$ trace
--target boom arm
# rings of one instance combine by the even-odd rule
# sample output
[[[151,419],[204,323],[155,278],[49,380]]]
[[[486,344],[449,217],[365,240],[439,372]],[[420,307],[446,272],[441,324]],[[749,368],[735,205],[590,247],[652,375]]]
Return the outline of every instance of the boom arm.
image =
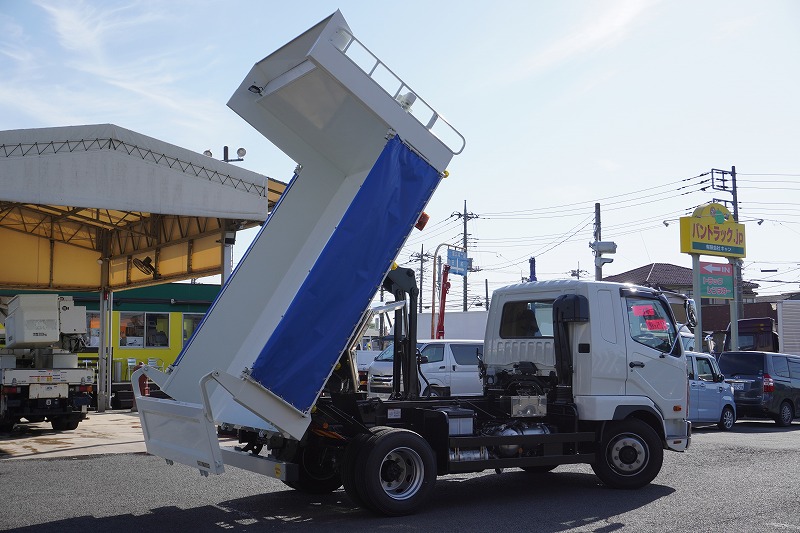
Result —
[[[444,324],[445,308],[446,296],[449,292],[450,284],[448,279],[449,277],[450,264],[445,264],[443,268],[439,315],[438,318],[436,332],[436,339],[444,339]]]

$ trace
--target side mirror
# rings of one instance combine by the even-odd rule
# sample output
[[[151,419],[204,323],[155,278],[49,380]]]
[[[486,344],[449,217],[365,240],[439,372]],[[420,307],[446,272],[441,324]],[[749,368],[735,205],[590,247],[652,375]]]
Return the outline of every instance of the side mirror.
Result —
[[[721,383],[725,381],[725,376],[722,374],[718,374],[717,377],[716,381],[719,383]]]
[[[417,357],[419,365],[420,364],[425,364],[429,362],[428,357],[425,355],[418,355]]]
[[[684,303],[684,307],[686,312],[687,320],[687,325],[691,330],[697,325],[696,310],[696,302],[692,299],[687,299]]]

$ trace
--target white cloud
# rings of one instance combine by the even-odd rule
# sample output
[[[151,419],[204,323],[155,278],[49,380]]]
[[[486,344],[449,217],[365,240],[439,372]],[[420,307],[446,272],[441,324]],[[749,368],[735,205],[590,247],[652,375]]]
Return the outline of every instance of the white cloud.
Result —
[[[139,27],[161,19],[157,11],[149,9],[141,11],[135,3],[113,9],[98,8],[83,1],[65,3],[65,2],[40,1],[36,3],[51,16],[60,43],[66,50],[93,55],[102,56],[109,42],[113,37],[129,30],[134,27]]]
[[[598,50],[618,45],[627,38],[631,30],[658,1],[626,1],[612,3],[602,2],[603,12],[598,16],[586,16],[579,26],[573,28],[565,35],[529,58],[519,68],[517,78],[525,78],[579,57],[594,53]]]
[[[148,112],[172,118],[167,120],[195,123],[199,127],[210,127],[217,113],[208,109],[220,106],[205,97],[199,98],[186,90],[182,81],[213,65],[213,58],[204,57],[202,65],[197,54],[190,50],[171,47],[156,48],[147,44],[148,34],[159,33],[170,20],[157,3],[130,3],[123,6],[79,1],[70,3],[39,0],[35,3],[47,14],[42,21],[49,27],[55,46],[49,46],[47,54],[32,52],[21,43],[30,40],[23,27],[12,20],[0,20],[0,28],[7,30],[0,44],[0,53],[18,61],[15,67],[6,71],[6,83],[0,86],[0,104],[9,106],[45,125],[57,125],[108,121],[115,122],[136,121]],[[34,89],[46,86],[46,90]]]

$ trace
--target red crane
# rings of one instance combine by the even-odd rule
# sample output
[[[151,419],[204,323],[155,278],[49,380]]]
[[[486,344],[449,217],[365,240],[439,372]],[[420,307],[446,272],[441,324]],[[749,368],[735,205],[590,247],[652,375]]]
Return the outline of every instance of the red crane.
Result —
[[[439,306],[439,314],[436,329],[436,339],[444,339],[444,321],[446,296],[450,288],[450,284],[448,280],[450,267],[449,263],[443,266],[441,292]]]

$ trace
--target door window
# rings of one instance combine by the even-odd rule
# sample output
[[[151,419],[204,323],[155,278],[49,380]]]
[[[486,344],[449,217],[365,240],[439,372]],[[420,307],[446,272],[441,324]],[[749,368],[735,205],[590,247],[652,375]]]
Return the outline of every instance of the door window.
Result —
[[[629,322],[630,336],[636,342],[650,347],[664,353],[669,353],[672,349],[677,335],[676,330],[669,313],[660,300],[629,296],[626,301]]]
[[[427,356],[428,360],[428,363],[442,362],[444,359],[444,344],[429,344],[422,350],[421,355]]]
[[[714,374],[712,366],[709,360],[703,358],[699,358],[696,360],[697,370],[697,379],[708,382],[714,382]]]

